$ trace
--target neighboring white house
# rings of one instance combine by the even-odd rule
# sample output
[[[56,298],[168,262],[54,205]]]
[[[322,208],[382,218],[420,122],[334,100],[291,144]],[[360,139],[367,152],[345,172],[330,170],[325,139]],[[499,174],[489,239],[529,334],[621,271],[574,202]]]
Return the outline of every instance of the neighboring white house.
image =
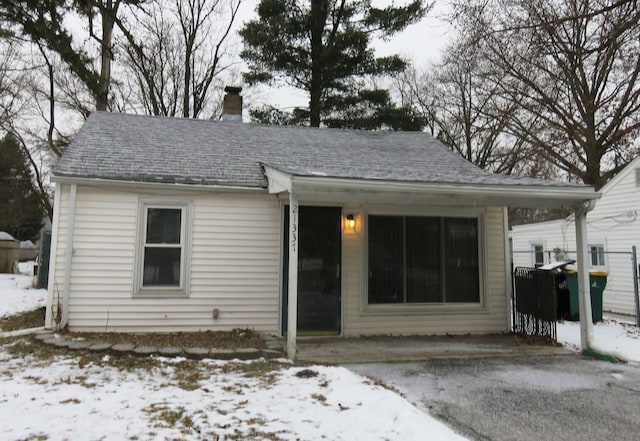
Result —
[[[56,187],[46,327],[90,331],[162,332],[234,329],[242,326],[287,337],[289,354],[294,357],[296,333],[354,336],[380,334],[452,334],[505,332],[510,330],[510,281],[506,207],[512,205],[539,207],[572,206],[582,214],[584,205],[599,196],[592,187],[491,174],[471,165],[426,133],[374,132],[259,125],[93,112],[52,171]]]
[[[613,178],[600,190],[602,197],[598,200],[594,209],[587,214],[589,260],[592,270],[605,270],[609,278],[603,299],[604,310],[625,314],[635,315],[635,306],[633,276],[633,266],[630,253],[632,246],[640,247],[640,158],[639,156]],[[574,215],[564,219],[512,227],[513,266],[533,266],[567,257],[575,259],[576,243]]]

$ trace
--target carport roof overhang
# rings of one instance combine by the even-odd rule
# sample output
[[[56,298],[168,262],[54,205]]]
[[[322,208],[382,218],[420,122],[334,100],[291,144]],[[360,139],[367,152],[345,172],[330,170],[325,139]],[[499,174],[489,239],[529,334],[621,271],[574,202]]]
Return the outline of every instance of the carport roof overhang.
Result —
[[[584,185],[549,185],[547,181],[540,185],[529,185],[509,183],[499,184],[473,184],[394,181],[329,177],[321,176],[299,176],[277,170],[265,165],[269,193],[296,193],[298,200],[333,200],[359,202],[373,199],[377,203],[427,203],[467,206],[493,206],[533,208],[570,208],[577,209],[601,197],[600,193],[595,191],[593,187]]]

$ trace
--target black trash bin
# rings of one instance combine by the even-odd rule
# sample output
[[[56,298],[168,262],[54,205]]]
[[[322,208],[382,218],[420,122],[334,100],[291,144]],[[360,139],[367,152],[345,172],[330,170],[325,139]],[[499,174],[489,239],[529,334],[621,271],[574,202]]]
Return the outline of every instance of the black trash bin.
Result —
[[[565,270],[566,266],[575,263],[575,260],[568,260],[551,263],[540,267],[539,266],[538,271],[549,271],[553,273],[556,304],[556,319],[570,319],[572,314],[571,305],[571,294],[570,287],[567,280],[567,273]]]

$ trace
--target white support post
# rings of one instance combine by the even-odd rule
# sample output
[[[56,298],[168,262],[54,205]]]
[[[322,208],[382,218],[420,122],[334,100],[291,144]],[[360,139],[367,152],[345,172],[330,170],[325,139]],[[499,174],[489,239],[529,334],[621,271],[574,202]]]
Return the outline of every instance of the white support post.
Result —
[[[579,307],[581,338],[581,348],[583,351],[592,347],[593,335],[593,327],[590,288],[589,269],[589,263],[586,216],[590,207],[581,207],[575,210],[575,222],[576,234],[577,256],[578,286],[579,292]]]
[[[298,259],[299,242],[298,225],[299,209],[298,202],[291,191],[289,197],[289,260],[288,283],[288,310],[287,333],[287,354],[290,359],[295,359],[296,351],[297,317]]]

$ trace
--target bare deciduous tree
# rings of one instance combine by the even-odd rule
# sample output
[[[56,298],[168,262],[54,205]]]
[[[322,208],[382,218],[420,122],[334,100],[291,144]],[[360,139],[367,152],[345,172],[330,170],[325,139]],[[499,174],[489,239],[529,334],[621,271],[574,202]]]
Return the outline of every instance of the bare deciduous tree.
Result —
[[[442,63],[434,66],[424,73],[419,73],[414,69],[407,70],[397,83],[397,87],[402,103],[411,106],[422,114],[428,122],[428,130],[445,144],[469,161],[485,169],[504,174],[526,173],[527,153],[522,141],[508,132],[507,127],[508,118],[517,110],[512,103],[503,99],[495,88],[483,80],[480,62],[467,44],[462,44],[458,41],[450,46]]]
[[[640,131],[640,9],[632,0],[575,0],[567,2],[556,0],[479,0],[459,5],[456,11],[457,23],[462,32],[473,37],[487,69],[484,81],[493,85],[503,98],[517,106],[517,111],[508,117],[508,129],[520,138],[542,158],[564,172],[598,188],[625,166],[640,151],[636,139]]]
[[[232,65],[227,50],[227,44],[232,36],[231,31],[242,0],[174,0],[146,5],[143,13],[130,18],[136,21],[134,26],[116,18],[117,24],[125,36],[123,48],[126,54],[126,63],[135,78],[133,86],[137,89],[138,100],[146,112],[156,115],[192,117],[211,117],[219,113],[219,99],[211,100],[212,86],[215,79]],[[139,31],[135,34],[130,31],[132,27]]]

